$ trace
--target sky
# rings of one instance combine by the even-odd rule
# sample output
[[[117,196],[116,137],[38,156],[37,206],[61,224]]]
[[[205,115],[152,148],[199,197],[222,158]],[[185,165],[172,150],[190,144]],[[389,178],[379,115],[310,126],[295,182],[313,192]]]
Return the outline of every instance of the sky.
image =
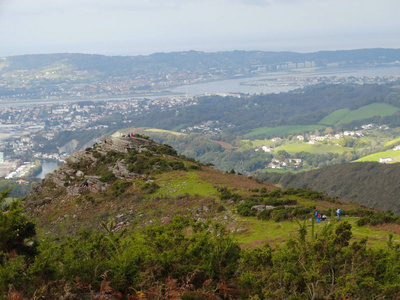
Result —
[[[400,0],[395,0],[0,0],[0,56],[47,53],[86,53],[112,55],[143,55],[159,52],[168,52],[194,50],[210,52],[219,51],[244,50],[311,52],[323,50],[341,50],[367,48],[400,48]]]

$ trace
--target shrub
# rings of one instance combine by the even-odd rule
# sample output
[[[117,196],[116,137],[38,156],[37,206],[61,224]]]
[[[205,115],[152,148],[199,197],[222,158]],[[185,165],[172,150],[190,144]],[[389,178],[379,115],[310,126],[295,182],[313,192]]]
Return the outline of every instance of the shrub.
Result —
[[[190,165],[188,168],[188,169],[193,170],[199,170],[202,168],[200,166],[196,165]]]
[[[162,145],[157,147],[155,150],[156,153],[169,155],[172,156],[176,156],[178,155],[176,151],[173,147],[172,147],[168,145],[164,144]]]
[[[108,183],[117,180],[117,178],[112,171],[107,171],[102,173],[100,179],[98,179],[102,182]]]
[[[284,209],[280,209],[278,210],[273,210],[271,214],[272,216],[273,221],[277,222],[284,221],[286,218],[287,220],[287,213]]]
[[[147,190],[147,193],[151,194],[158,190],[161,187],[154,182],[150,182],[152,183],[145,183],[142,187],[141,189],[143,190]]]
[[[270,218],[270,217],[272,210],[264,210],[262,211],[257,214],[257,218],[261,220],[269,220]]]
[[[220,213],[226,210],[226,209],[222,204],[218,206],[217,211],[219,213]]]
[[[128,186],[130,185],[130,182],[124,181],[120,182],[115,182],[112,186],[112,192],[113,196],[117,197],[123,194]]]
[[[231,198],[231,194],[227,187],[221,187],[217,188],[217,189],[220,194],[220,200],[227,200]]]
[[[93,157],[97,158],[97,159],[103,156],[102,155],[101,153],[97,151],[93,151],[92,153]]]
[[[170,168],[171,166],[173,170],[186,170],[186,168],[185,164],[181,161],[171,161],[170,163],[169,161]]]
[[[245,203],[238,205],[237,210],[238,214],[244,216],[248,216],[255,215],[256,212],[250,208],[254,206],[254,205],[258,205],[258,201],[246,200]]]
[[[270,199],[266,199],[263,203],[265,205],[277,206],[282,205],[295,205],[297,204],[297,200],[291,199],[286,199],[282,200],[275,198],[268,198]]]

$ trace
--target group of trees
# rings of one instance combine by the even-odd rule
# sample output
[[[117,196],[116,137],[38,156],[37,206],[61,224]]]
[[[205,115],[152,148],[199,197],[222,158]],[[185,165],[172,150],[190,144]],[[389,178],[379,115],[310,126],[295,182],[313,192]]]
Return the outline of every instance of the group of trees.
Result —
[[[354,202],[371,207],[386,210],[390,210],[396,213],[400,213],[397,201],[398,197],[397,186],[399,176],[400,168],[399,164],[382,164],[375,162],[356,162],[330,166],[325,168],[313,170],[296,174],[290,173],[281,174],[265,173],[257,172],[256,177],[269,183],[278,184],[284,188],[292,187],[297,188],[309,187],[315,190],[324,192],[331,196],[338,197],[350,202]]]
[[[307,229],[306,221],[298,223],[299,227],[298,234],[284,243],[244,249],[240,248],[233,235],[227,232],[221,224],[209,222],[194,222],[181,217],[174,217],[168,225],[152,225],[143,230],[130,229],[116,233],[114,221],[103,223],[103,232],[83,230],[76,236],[56,237],[47,237],[38,244],[34,239],[36,226],[21,213],[20,204],[16,202],[0,211],[0,299],[11,297],[36,297],[69,299],[101,296],[105,299],[155,299],[159,298],[180,299],[357,299],[375,298],[395,299],[400,296],[400,248],[390,237],[386,249],[373,250],[366,246],[367,239],[351,242],[351,226],[347,222],[326,224],[318,235]]]
[[[218,121],[222,124],[233,124],[235,127],[223,128],[224,132],[239,135],[245,134],[256,128],[265,127],[274,127],[282,125],[307,125],[316,124],[327,115],[339,109],[347,108],[354,109],[376,102],[386,103],[400,107],[400,98],[397,90],[388,85],[364,85],[360,86],[342,85],[323,85],[307,89],[301,92],[295,91],[288,93],[244,96],[240,98],[232,97],[223,97],[214,95],[201,97],[197,100],[197,105],[179,108],[179,114],[175,114],[177,110],[161,112],[150,112],[146,115],[136,118],[135,123],[139,126],[145,126],[166,129],[170,130],[178,126],[191,126],[205,122],[209,120]]]

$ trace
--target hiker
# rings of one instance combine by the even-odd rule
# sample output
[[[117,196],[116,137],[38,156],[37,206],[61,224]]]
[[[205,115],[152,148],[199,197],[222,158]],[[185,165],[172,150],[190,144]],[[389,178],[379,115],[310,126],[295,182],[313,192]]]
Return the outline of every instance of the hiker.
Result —
[[[325,214],[323,215],[322,216],[322,221],[325,221],[326,219],[327,218]]]
[[[320,213],[319,215],[318,213],[318,223],[320,223],[321,217]]]
[[[342,212],[342,210],[338,208],[336,212],[337,214],[338,219],[340,222],[340,216]]]
[[[314,213],[315,218],[315,222],[318,222],[318,211],[315,211],[315,215]]]

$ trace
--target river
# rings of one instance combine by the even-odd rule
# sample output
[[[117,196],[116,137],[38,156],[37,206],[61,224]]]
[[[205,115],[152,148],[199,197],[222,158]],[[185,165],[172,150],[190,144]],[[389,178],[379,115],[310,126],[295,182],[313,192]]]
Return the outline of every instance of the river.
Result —
[[[348,77],[352,76],[357,77],[372,77],[393,76],[400,75],[400,66],[393,66],[391,67],[381,67],[362,69],[328,69],[310,72],[282,72],[272,73],[263,76],[245,77],[234,79],[204,82],[174,87],[167,91],[160,93],[152,93],[148,94],[119,97],[101,98],[50,99],[24,99],[6,100],[0,101],[0,107],[9,107],[60,104],[87,101],[121,101],[126,100],[135,101],[145,98],[153,99],[170,96],[186,94],[192,96],[205,94],[228,93],[246,93],[250,94],[273,93],[287,92],[302,87],[297,84],[279,84],[275,86],[261,85],[252,85],[251,83],[255,81],[265,80],[286,77],[308,77],[327,76]]]
[[[340,78],[345,77],[372,77],[393,76],[400,75],[400,67],[396,66],[397,67],[382,67],[362,69],[336,69],[308,72],[293,72],[271,73],[269,75],[246,78],[242,78],[216,81],[180,86],[171,89],[171,92],[176,93],[184,93],[188,95],[199,95],[208,93],[212,94],[219,93],[232,93],[263,94],[286,92],[299,88],[299,85],[295,84],[285,84],[273,86],[261,85],[254,85],[248,84],[255,81],[273,79],[284,77],[309,77],[328,76],[326,77],[336,76]]]
[[[44,178],[47,173],[51,173],[52,172],[61,165],[61,163],[57,161],[55,161],[43,160],[42,162],[41,160],[42,167],[42,171],[35,177],[42,179]]]

